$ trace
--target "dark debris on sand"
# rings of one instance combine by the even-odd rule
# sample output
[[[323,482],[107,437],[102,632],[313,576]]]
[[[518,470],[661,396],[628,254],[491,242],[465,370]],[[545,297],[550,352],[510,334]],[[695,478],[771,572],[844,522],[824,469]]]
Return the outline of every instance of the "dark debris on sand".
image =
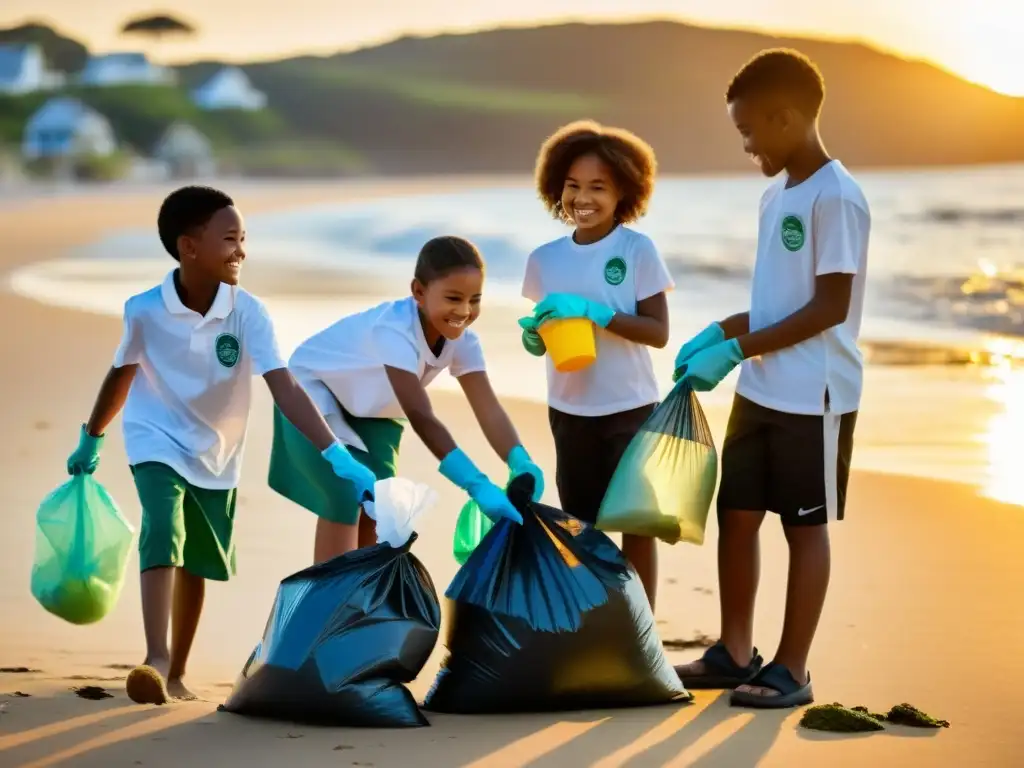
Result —
[[[697,648],[708,648],[714,645],[716,640],[699,631],[692,639],[665,639],[662,646],[667,650],[687,650]]]
[[[846,707],[837,702],[831,704],[812,706],[805,710],[800,721],[801,726],[809,729],[833,732],[865,732],[885,730],[884,723],[921,728],[949,728],[949,721],[933,718],[912,705],[905,703],[894,706],[885,714],[873,712],[864,706]]]
[[[89,700],[101,700],[109,698],[113,698],[113,695],[105,689],[99,686],[84,686],[72,689],[78,697]]]
[[[41,672],[41,670],[22,666],[16,667],[0,667],[0,673],[5,674],[37,674]]]

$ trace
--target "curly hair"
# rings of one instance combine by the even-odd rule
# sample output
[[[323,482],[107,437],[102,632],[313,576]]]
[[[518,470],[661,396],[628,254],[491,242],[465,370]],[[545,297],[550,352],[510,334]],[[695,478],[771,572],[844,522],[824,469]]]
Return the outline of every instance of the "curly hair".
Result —
[[[823,76],[815,63],[800,51],[787,48],[773,48],[761,51],[746,63],[733,78],[726,91],[726,102],[731,103],[737,99],[765,93],[775,93],[782,94],[792,99],[800,109],[810,117],[815,118],[819,115],[825,96],[825,86]]]
[[[607,165],[622,196],[616,210],[616,219],[622,223],[634,222],[645,214],[653,191],[657,164],[654,151],[646,142],[627,130],[603,126],[593,121],[585,120],[571,123],[560,128],[545,140],[538,155],[535,172],[536,183],[539,195],[545,207],[554,217],[567,222],[572,221],[562,209],[561,200],[565,180],[573,163],[583,155],[594,154]]]

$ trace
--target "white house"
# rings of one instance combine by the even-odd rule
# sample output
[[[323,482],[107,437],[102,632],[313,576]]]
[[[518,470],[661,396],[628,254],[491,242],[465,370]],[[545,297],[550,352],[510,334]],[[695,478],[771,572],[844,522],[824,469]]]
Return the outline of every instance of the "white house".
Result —
[[[212,175],[216,169],[213,148],[208,138],[192,125],[180,121],[172,124],[164,133],[153,150],[153,157],[165,165],[171,177],[185,177],[197,178]]]
[[[44,158],[94,156],[110,156],[117,148],[114,132],[110,123],[104,116],[76,99],[57,97],[49,100],[27,121],[23,136],[22,155],[29,160]]]
[[[144,53],[124,52],[92,56],[79,76],[79,80],[83,85],[98,86],[106,86],[136,84],[154,85],[172,83],[175,79],[173,70],[151,63]]]
[[[49,71],[46,66],[42,50],[37,44],[0,44],[0,93],[21,94],[57,87],[63,84],[62,74]]]
[[[237,109],[255,111],[263,109],[266,105],[266,95],[254,88],[245,73],[237,67],[226,67],[221,69],[191,94],[195,104],[204,110]]]

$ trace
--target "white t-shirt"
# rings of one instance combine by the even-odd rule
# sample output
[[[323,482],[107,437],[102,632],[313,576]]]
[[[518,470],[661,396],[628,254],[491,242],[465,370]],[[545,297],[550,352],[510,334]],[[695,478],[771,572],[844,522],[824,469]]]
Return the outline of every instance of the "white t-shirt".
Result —
[[[768,188],[761,201],[757,257],[753,274],[750,319],[751,332],[773,325],[805,306],[813,297],[817,275],[837,273],[854,274],[849,311],[845,322],[792,347],[744,361],[737,387],[738,394],[767,408],[795,414],[824,414],[827,391],[830,411],[841,414],[858,410],[862,391],[863,359],[857,344],[862,318],[871,216],[867,202],[857,182],[838,160],[832,160],[803,182],[787,189],[785,176]]]
[[[176,290],[173,270],[162,284],[130,298],[125,304],[123,337],[113,359],[115,368],[137,363],[138,367],[123,412],[123,431],[129,463],[158,462],[168,465],[194,486],[210,489],[234,489],[238,484],[251,401],[252,377],[286,367],[279,351],[271,319],[262,303],[240,287],[221,284],[211,308],[204,317],[183,305]]]
[[[356,314],[345,317],[306,340],[295,350],[289,361],[289,368],[307,390],[338,438],[349,445],[365,450],[366,446],[344,420],[339,404],[353,417],[405,419],[385,370],[387,366],[414,373],[426,387],[445,368],[455,377],[485,370],[484,357],[477,333],[468,328],[456,340],[446,340],[438,356],[427,345],[415,299],[409,297],[398,301],[386,302]]]
[[[623,226],[619,226],[607,236],[594,244],[580,245],[570,235],[545,244],[531,253],[527,262],[522,290],[523,297],[536,302],[553,293],[570,293],[607,305],[619,313],[635,314],[638,302],[674,288],[674,283],[663,260],[649,237]],[[659,393],[649,349],[644,345],[629,341],[600,328],[596,328],[597,357],[594,363],[580,371],[564,373],[556,370],[551,360],[547,358],[548,401],[550,406],[565,413],[583,416],[599,416],[622,412],[658,402]]]

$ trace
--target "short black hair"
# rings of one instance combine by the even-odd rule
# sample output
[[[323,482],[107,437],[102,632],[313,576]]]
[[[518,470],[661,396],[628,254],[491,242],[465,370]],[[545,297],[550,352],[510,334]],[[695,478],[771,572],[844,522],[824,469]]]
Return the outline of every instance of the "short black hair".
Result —
[[[433,238],[425,243],[420,250],[415,267],[414,276],[419,283],[426,285],[435,280],[442,278],[455,271],[466,268],[476,268],[483,272],[485,268],[484,259],[475,245],[464,238],[450,235],[446,235]]]
[[[765,49],[747,62],[732,79],[726,91],[726,102],[731,103],[740,98],[770,93],[778,94],[792,100],[795,105],[809,117],[815,118],[819,115],[825,96],[824,78],[816,64],[808,57],[795,49],[785,48]]]
[[[220,210],[234,205],[233,200],[225,193],[207,186],[185,186],[169,194],[162,203],[158,216],[158,231],[161,242],[169,254],[175,259],[180,261],[177,244],[178,238],[206,225],[213,216]]]
[[[578,158],[590,154],[597,156],[610,168],[617,187],[623,196],[616,210],[616,220],[627,225],[645,215],[653,190],[657,164],[654,151],[646,142],[625,129],[606,127],[589,120],[572,122],[560,128],[543,143],[536,162],[535,176],[537,189],[546,209],[556,218],[570,223],[571,219],[562,209],[561,198],[563,189],[570,167]]]

